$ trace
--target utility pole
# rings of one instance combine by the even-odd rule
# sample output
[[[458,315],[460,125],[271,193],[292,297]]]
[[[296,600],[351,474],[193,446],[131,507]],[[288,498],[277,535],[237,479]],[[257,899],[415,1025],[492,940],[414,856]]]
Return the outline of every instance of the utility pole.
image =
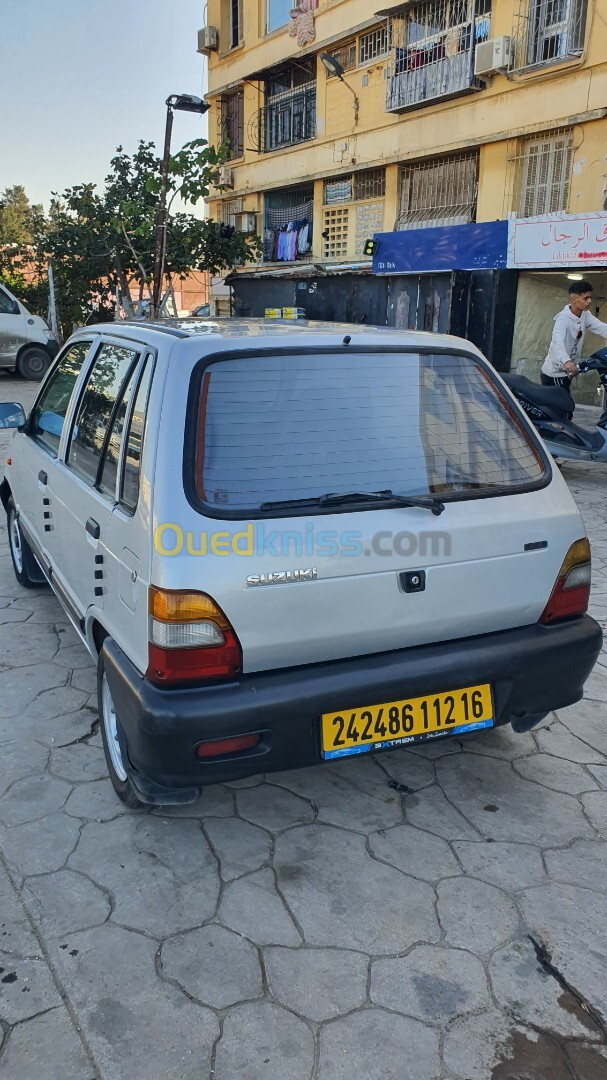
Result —
[[[57,313],[53,271],[52,262],[49,260],[48,267],[49,299],[49,326],[56,338],[60,341]]]

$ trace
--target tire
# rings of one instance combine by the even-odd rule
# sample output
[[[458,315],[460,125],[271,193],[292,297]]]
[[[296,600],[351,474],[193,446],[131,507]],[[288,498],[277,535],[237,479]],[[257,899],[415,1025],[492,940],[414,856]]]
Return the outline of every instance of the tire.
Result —
[[[39,346],[30,346],[23,350],[18,359],[17,364],[17,371],[20,376],[26,380],[31,381],[40,381],[46,372],[51,362],[49,355],[43,347]]]
[[[47,583],[42,572],[39,568],[29,544],[22,534],[16,509],[13,499],[10,497],[7,504],[7,518],[10,552],[16,579],[21,586],[32,589],[38,589]]]
[[[98,661],[97,683],[99,716],[103,748],[109,775],[112,785],[119,799],[130,809],[141,809],[145,807],[134,787],[129,777],[123,761],[125,746],[124,735],[115,711],[104,667],[103,648],[101,648]]]

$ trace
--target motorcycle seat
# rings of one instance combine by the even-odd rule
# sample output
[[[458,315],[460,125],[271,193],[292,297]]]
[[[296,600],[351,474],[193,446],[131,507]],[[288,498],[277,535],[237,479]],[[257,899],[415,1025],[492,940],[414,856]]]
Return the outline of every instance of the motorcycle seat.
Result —
[[[574,410],[575,406],[573,399],[569,391],[561,387],[555,386],[544,386],[533,382],[524,376],[516,374],[508,374],[503,376],[504,380],[515,396],[522,397],[544,409],[548,409],[557,414],[563,419],[570,417]]]

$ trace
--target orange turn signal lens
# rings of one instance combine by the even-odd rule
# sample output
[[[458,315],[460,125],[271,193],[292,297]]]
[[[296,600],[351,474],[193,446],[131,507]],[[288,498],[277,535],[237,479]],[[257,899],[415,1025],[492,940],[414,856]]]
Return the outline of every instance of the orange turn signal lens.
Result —
[[[154,619],[166,622],[194,622],[200,620],[210,620],[223,630],[229,629],[230,625],[222,610],[209,596],[203,593],[161,589],[150,585],[149,594],[149,613]]]

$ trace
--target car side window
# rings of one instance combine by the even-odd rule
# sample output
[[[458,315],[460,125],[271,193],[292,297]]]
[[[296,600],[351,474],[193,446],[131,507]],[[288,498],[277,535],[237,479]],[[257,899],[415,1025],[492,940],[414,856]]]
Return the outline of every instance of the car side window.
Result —
[[[0,314],[14,314],[14,303],[12,299],[0,288]]]
[[[100,491],[114,499],[116,494],[117,475],[125,421],[128,409],[132,396],[137,372],[133,371],[125,386],[120,399],[114,413],[114,418],[103,461],[99,483]]]
[[[120,502],[133,513],[136,509],[139,495],[141,462],[147,405],[153,366],[152,358],[148,357],[140,379],[126,437],[126,443]]]
[[[91,340],[74,343],[64,354],[40,394],[33,408],[28,428],[30,436],[53,456],[57,456],[66,414],[75,385],[91,345]]]
[[[123,388],[139,358],[138,351],[106,341],[99,349],[78,406],[67,457],[67,464],[76,474],[92,486],[96,483],[99,464],[108,431],[112,422],[115,407]]]

